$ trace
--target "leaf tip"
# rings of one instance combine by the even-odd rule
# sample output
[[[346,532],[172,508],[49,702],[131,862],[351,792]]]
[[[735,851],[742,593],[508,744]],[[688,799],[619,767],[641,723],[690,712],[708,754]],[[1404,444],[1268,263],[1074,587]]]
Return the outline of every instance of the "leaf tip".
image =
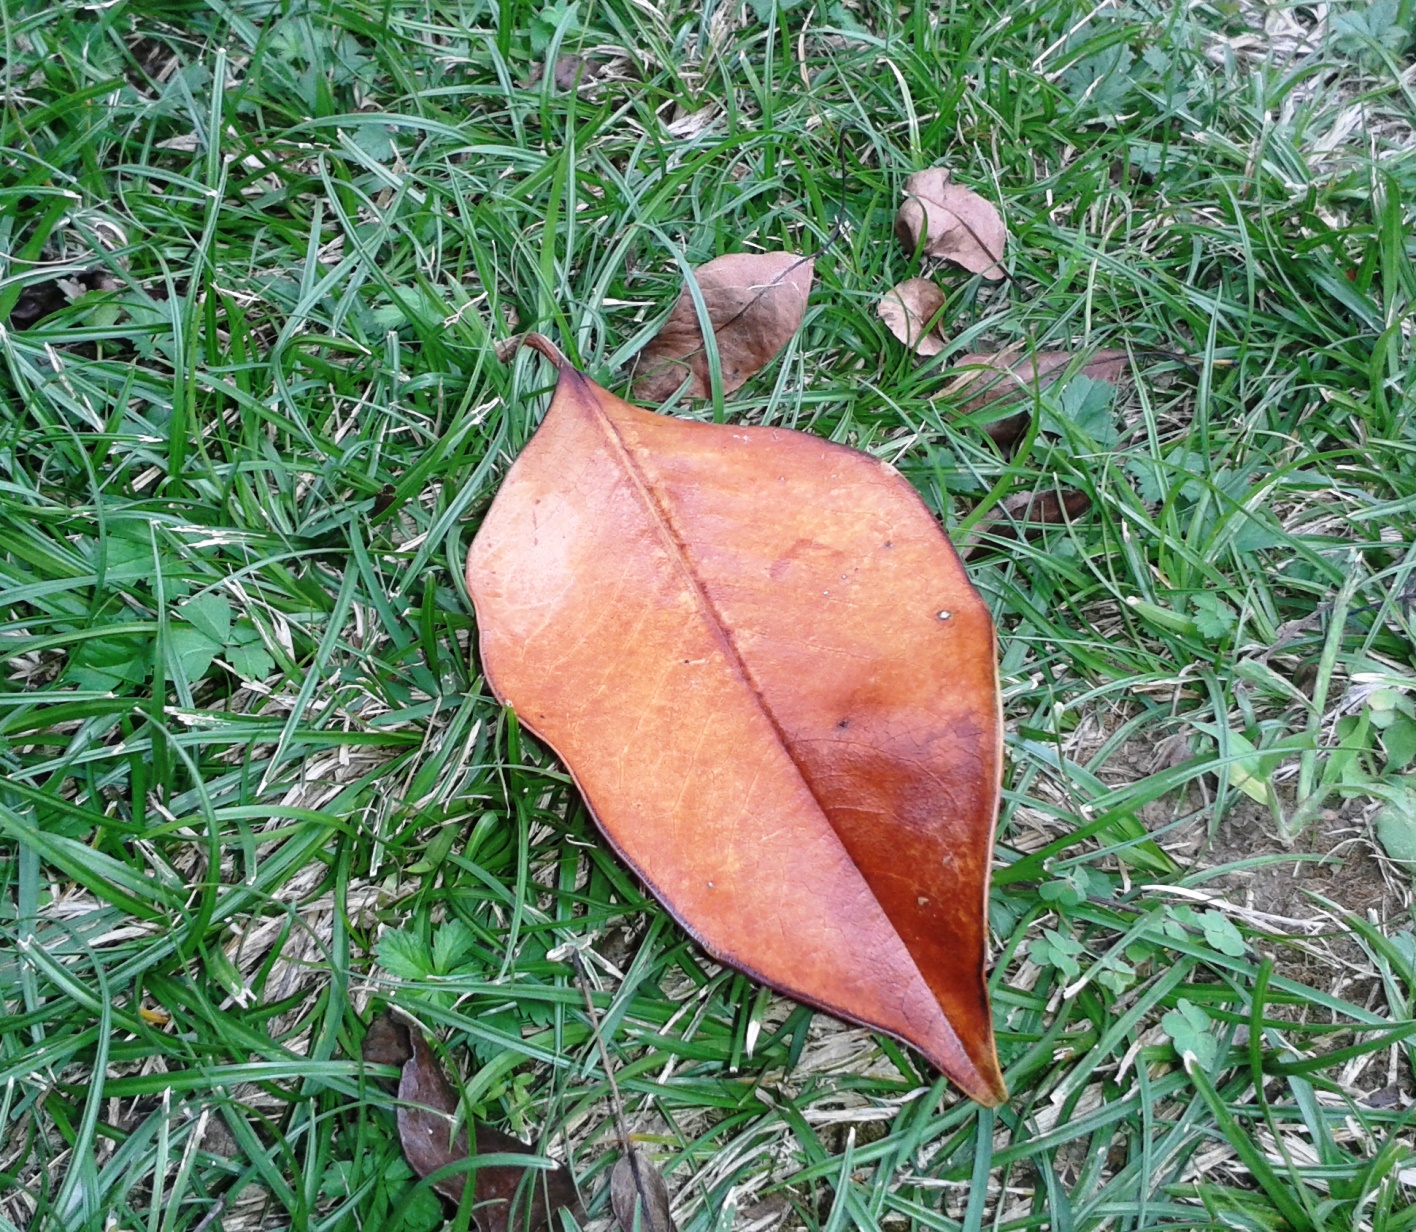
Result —
[[[976,1102],[985,1107],[992,1108],[1000,1107],[1009,1100],[1009,1092],[1005,1080],[995,1063],[988,1073],[978,1075],[982,1081],[979,1086],[966,1089],[966,1093]]]
[[[503,364],[510,363],[521,346],[528,346],[537,351],[559,369],[568,367],[568,361],[556,344],[540,332],[527,332],[498,341],[494,349],[497,360]]]

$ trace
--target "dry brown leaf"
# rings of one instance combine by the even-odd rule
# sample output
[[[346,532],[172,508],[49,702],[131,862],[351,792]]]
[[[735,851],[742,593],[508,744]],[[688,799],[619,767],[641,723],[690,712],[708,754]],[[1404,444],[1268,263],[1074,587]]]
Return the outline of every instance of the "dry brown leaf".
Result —
[[[877,307],[877,314],[898,339],[922,357],[931,357],[943,351],[946,345],[933,320],[944,305],[944,295],[935,283],[925,278],[914,278],[898,284],[883,296]]]
[[[556,59],[553,71],[553,83],[559,90],[571,90],[594,81],[604,72],[604,64],[599,60],[572,54],[563,54]],[[544,63],[538,62],[533,64],[522,87],[530,89],[540,82],[544,75]]]
[[[650,413],[621,401],[572,368],[543,337],[527,339],[561,367],[547,417],[508,474],[468,554],[467,583],[476,611],[482,667],[495,694],[560,755],[607,839],[707,952],[798,999],[909,1041],[973,1098],[994,1106],[1007,1096],[996,1058],[985,974],[987,889],[1001,762],[996,653],[991,619],[933,515],[897,470],[866,454],[790,429],[707,424]]]
[[[1002,263],[1007,231],[997,207],[970,189],[950,183],[947,168],[932,168],[909,175],[903,188],[906,198],[895,219],[895,234],[911,256],[923,246],[924,255],[945,259],[994,281],[1006,277]]]
[[[1033,537],[1040,533],[1043,525],[1068,523],[1089,509],[1090,499],[1084,492],[1068,489],[1059,491],[1050,489],[1042,491],[1025,491],[1012,494],[1001,501],[975,525],[961,553],[967,560],[986,550],[983,537],[1003,538]]]
[[[939,395],[954,401],[960,412],[972,413],[1001,400],[1028,396],[1062,377],[1079,356],[1074,351],[1043,351],[1025,354],[1017,347],[995,353],[971,353],[960,356],[952,366],[961,372]],[[1128,354],[1125,350],[1103,349],[1092,353],[1076,370],[1092,379],[1118,384],[1129,374]]]
[[[402,1068],[412,1057],[411,1033],[409,1027],[390,1012],[386,1011],[373,1018],[365,1033],[361,1050],[362,1059],[369,1064],[385,1065]]]
[[[525,334],[517,334],[498,340],[494,345],[494,355],[498,362],[505,365],[510,363],[523,345]]]
[[[969,353],[958,358],[952,366],[960,372],[937,396],[950,400],[961,414],[972,414],[1000,402],[1028,397],[1062,377],[1077,360],[1077,353],[1069,351],[1044,351],[1025,354],[1017,347],[994,353]],[[1128,352],[1117,349],[1104,349],[1092,353],[1076,371],[1092,379],[1119,385],[1130,373]],[[1025,432],[1031,419],[1027,411],[986,424],[985,431],[1005,451]]]
[[[403,1066],[397,1090],[399,1103],[396,1116],[401,1144],[410,1167],[422,1178],[470,1156],[466,1124],[459,1119],[459,1099],[422,1033],[386,1012],[370,1023],[361,1052],[368,1063]],[[470,1173],[474,1178],[474,1217],[481,1232],[545,1232],[560,1225],[556,1212],[563,1207],[582,1215],[572,1176],[563,1165],[547,1170],[501,1164],[480,1166]],[[475,1124],[476,1155],[531,1155],[528,1145],[489,1126]],[[460,1172],[432,1183],[433,1190],[454,1204],[460,1202],[469,1172]]]
[[[633,1146],[628,1153],[621,1155],[612,1172],[610,1185],[612,1209],[623,1232],[676,1232],[676,1226],[671,1216],[669,1196],[663,1174],[642,1149]]]
[[[785,252],[724,255],[696,268],[694,272],[717,343],[724,394],[735,391],[777,355],[801,325],[813,279],[814,258]],[[709,370],[697,313],[690,293],[686,286],[660,331],[639,356],[634,385],[634,398],[647,403],[663,403],[690,377],[689,396],[697,398],[711,397]]]

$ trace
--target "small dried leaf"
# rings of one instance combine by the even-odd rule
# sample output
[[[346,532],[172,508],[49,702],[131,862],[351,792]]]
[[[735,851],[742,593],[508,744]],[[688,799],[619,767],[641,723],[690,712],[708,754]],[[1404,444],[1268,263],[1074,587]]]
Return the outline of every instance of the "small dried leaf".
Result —
[[[946,343],[932,323],[944,304],[944,295],[937,285],[928,279],[914,278],[898,284],[879,301],[876,313],[896,337],[922,357],[932,357],[945,349]]]
[[[1006,240],[1006,228],[996,207],[970,189],[949,183],[949,171],[944,168],[932,168],[910,175],[904,185],[905,200],[896,216],[895,229],[897,237],[911,256],[923,245],[925,255],[944,259],[992,280],[1005,277],[1002,261]]]
[[[556,59],[554,71],[555,86],[563,90],[571,90],[594,81],[603,74],[604,65],[596,59],[573,55],[562,55]]]
[[[1001,402],[1027,397],[1061,378],[1077,360],[1077,353],[1068,351],[1042,351],[1027,355],[1016,347],[995,353],[971,353],[961,356],[953,366],[961,372],[937,395],[954,403],[960,414],[971,414]],[[1105,349],[1094,352],[1077,371],[1092,379],[1119,385],[1129,374],[1129,356],[1125,350]],[[1030,416],[1026,411],[989,423],[984,429],[1003,451],[1009,449],[1028,428]]]
[[[581,1222],[584,1217],[573,1179],[564,1164],[550,1170],[529,1170],[514,1166],[480,1167],[476,1173],[474,1214],[481,1232],[540,1232],[561,1227],[558,1211],[565,1207]],[[476,1128],[477,1154],[529,1154],[527,1145],[496,1129],[478,1124]]]
[[[498,362],[504,365],[510,363],[525,340],[525,334],[520,333],[498,340],[494,345],[494,355]]]
[[[986,550],[982,538],[986,535],[997,538],[1035,537],[1044,525],[1067,523],[1078,517],[1090,507],[1090,499],[1085,493],[1075,490],[1026,491],[1015,493],[1005,498],[976,524],[961,552],[966,560]]]
[[[720,359],[723,393],[732,393],[772,360],[801,325],[812,283],[814,258],[783,252],[724,255],[696,268],[694,272],[715,336]],[[661,404],[691,377],[689,396],[705,399],[711,395],[709,369],[696,309],[690,291],[685,287],[661,330],[640,355],[634,387],[636,400]]]
[[[1078,355],[1070,351],[1042,351],[1027,355],[1016,347],[996,353],[971,353],[961,356],[953,366],[961,372],[939,395],[956,402],[959,412],[972,413],[999,401],[1023,397],[1051,384],[1064,375]],[[1109,349],[1096,351],[1077,371],[1090,378],[1117,384],[1128,374],[1128,354],[1125,350]]]
[[[362,1057],[367,1063],[396,1066],[403,1066],[412,1056],[409,1027],[386,1011],[373,1020],[365,1034],[362,1046]]]
[[[466,1124],[459,1121],[459,1100],[422,1033],[385,1013],[370,1023],[361,1054],[368,1063],[404,1065],[397,1090],[399,1104],[396,1115],[401,1145],[410,1167],[422,1178],[470,1155]],[[508,1165],[489,1165],[434,1181],[433,1190],[454,1204],[461,1200],[468,1174],[474,1177],[474,1217],[481,1232],[544,1232],[552,1227],[555,1212],[564,1207],[581,1214],[573,1180],[564,1165],[548,1171]],[[475,1125],[476,1154],[531,1154],[526,1144],[486,1125]]]
[[[468,1138],[465,1125],[458,1122],[459,1101],[421,1032],[409,1030],[410,1056],[404,1067],[398,1089],[399,1106],[396,1113],[401,1142],[409,1164],[419,1176],[426,1176],[451,1163],[469,1157]],[[434,1190],[454,1202],[460,1201],[467,1174],[458,1174],[434,1183]]]
[[[559,90],[571,90],[594,81],[604,73],[604,64],[599,60],[572,54],[563,54],[556,59],[553,71],[553,82]],[[544,64],[537,62],[531,68],[523,85],[527,90],[540,83],[544,75]]]
[[[1026,432],[1031,421],[1029,412],[1020,412],[992,422],[984,426],[984,431],[995,443],[1002,452],[1008,452]]]
[[[633,1146],[628,1154],[622,1155],[612,1171],[610,1186],[612,1208],[623,1232],[676,1232],[676,1226],[671,1216],[669,1195],[662,1173],[643,1150]]]

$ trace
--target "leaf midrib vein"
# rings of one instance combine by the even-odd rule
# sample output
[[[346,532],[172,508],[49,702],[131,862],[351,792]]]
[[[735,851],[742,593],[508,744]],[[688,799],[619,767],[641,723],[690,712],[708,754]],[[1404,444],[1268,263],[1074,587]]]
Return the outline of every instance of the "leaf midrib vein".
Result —
[[[870,892],[925,988],[929,990],[930,985],[915,956],[877,896],[873,887],[833,824],[824,804],[811,779],[796,757],[791,743],[736,644],[727,624],[702,583],[690,566],[688,548],[670,513],[636,460],[615,423],[601,407],[590,381],[568,364],[562,371],[573,373],[580,383],[607,438],[670,549],[669,554],[685,578],[702,614],[725,652],[730,666],[741,679],[770,725],[777,740],[847,859]]]

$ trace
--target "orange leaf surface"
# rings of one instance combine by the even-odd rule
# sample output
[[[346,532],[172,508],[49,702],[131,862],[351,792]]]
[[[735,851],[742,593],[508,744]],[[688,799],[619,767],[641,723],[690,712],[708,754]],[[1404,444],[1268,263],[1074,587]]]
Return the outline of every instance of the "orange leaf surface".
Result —
[[[1007,1097],[996,1059],[985,980],[987,888],[1001,764],[1001,730],[992,621],[939,525],[909,484],[890,465],[836,444],[785,429],[711,425],[657,415],[618,400],[567,364],[544,338],[527,341],[561,364],[558,385],[546,418],[509,473],[469,553],[467,583],[477,611],[483,667],[494,691],[563,759],[607,838],[685,928],[715,957],[798,999],[909,1041],[973,1098],[994,1105]]]

